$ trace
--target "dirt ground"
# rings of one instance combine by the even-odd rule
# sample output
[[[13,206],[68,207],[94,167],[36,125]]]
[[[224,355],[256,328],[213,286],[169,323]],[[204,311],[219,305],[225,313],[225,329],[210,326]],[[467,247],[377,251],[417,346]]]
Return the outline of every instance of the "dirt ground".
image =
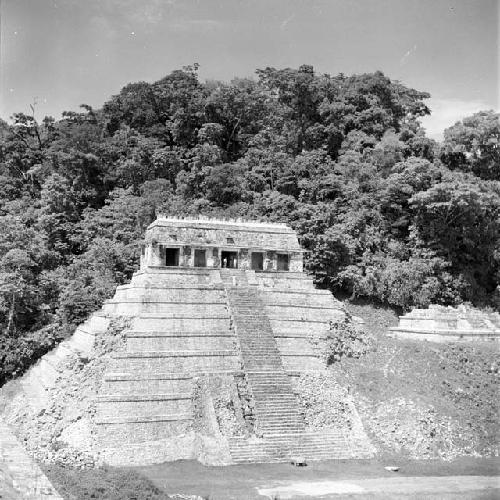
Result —
[[[500,498],[500,459],[472,459],[468,458],[447,462],[435,460],[423,461],[406,460],[395,463],[387,463],[376,460],[337,460],[310,463],[305,467],[295,467],[289,464],[256,464],[222,467],[206,467],[194,461],[181,461],[134,469],[148,478],[157,486],[169,494],[197,495],[212,500],[238,500],[271,498],[280,500],[300,498],[316,499],[339,498],[376,498],[448,499],[462,498],[487,499]],[[399,472],[388,472],[383,468],[389,465],[400,466]],[[322,494],[329,489],[340,492]]]

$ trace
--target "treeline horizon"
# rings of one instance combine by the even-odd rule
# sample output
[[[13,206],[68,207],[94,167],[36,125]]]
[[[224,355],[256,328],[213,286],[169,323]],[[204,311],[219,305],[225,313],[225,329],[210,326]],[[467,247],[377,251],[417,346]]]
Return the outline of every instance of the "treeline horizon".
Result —
[[[419,120],[431,112],[425,103],[430,94],[412,89],[378,72],[350,76],[317,74],[309,64],[296,69],[257,69],[257,80],[237,78],[228,83],[215,81],[199,82],[196,65],[182,68],[153,83],[131,83],[97,109],[82,104],[80,112],[67,111],[58,122],[49,116],[38,122],[33,115],[15,113],[12,125],[0,120],[0,383],[19,373],[65,336],[114,292],[117,285],[127,282],[138,266],[140,245],[145,229],[158,213],[180,216],[238,217],[288,223],[296,230],[306,251],[306,266],[318,284],[343,297],[360,298],[403,310],[435,304],[452,305],[468,303],[478,307],[499,308],[500,216],[500,116],[492,111],[479,112],[446,129],[442,143],[427,138]]]

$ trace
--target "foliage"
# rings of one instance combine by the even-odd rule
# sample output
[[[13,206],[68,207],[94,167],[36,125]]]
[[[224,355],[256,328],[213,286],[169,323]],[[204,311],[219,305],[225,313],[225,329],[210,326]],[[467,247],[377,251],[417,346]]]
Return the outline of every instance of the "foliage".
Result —
[[[500,293],[500,183],[498,173],[498,114],[483,111],[447,129],[442,145],[427,138],[418,120],[430,112],[425,103],[429,95],[392,80],[380,72],[348,76],[316,73],[313,67],[257,69],[257,80],[236,79],[228,83],[214,81],[200,82],[195,64],[173,72],[156,82],[129,83],[98,110],[84,104],[78,112],[66,111],[58,122],[49,117],[38,122],[34,107],[31,114],[16,113],[11,124],[0,123],[0,341],[14,352],[8,364],[11,375],[18,372],[57,340],[31,341],[47,327],[62,336],[110,297],[117,284],[125,283],[137,268],[140,244],[145,229],[158,213],[241,217],[288,222],[298,233],[306,251],[306,264],[318,284],[336,292],[406,309],[431,303],[454,304],[467,300],[478,306],[494,305]]]
[[[482,111],[460,121],[445,131],[445,138],[442,148],[442,160],[451,169],[457,169],[471,172],[484,179],[500,180],[500,122],[499,115],[492,111]]]
[[[62,332],[54,325],[50,325],[20,337],[0,336],[0,386],[14,376],[20,375],[32,364],[56,345],[62,338]]]
[[[58,466],[47,466],[44,471],[60,494],[71,500],[101,499],[106,500],[133,500],[137,499],[152,500],[166,500],[170,498],[166,493],[158,488],[147,478],[132,470],[103,467],[98,469],[82,470],[65,468]]]
[[[353,321],[352,317],[347,314],[343,319],[330,322],[330,326],[322,349],[328,365],[341,361],[344,357],[351,358],[359,358],[371,351],[374,347],[374,338]]]

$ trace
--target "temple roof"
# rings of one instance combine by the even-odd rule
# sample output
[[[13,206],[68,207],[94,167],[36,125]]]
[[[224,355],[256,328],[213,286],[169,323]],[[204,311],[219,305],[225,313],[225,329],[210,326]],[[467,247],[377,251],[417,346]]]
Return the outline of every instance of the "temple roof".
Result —
[[[146,241],[156,239],[158,243],[165,245],[197,245],[230,248],[247,248],[301,252],[301,248],[295,231],[285,224],[277,223],[268,223],[257,221],[229,220],[204,218],[188,219],[160,217],[148,227],[146,234]]]

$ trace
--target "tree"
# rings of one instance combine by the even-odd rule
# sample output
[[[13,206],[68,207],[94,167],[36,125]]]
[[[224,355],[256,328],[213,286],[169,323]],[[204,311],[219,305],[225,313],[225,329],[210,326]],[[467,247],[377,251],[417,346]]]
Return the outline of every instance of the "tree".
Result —
[[[456,169],[471,172],[484,179],[500,180],[500,114],[490,111],[481,111],[458,122],[453,126],[445,130],[441,156],[442,161],[451,169]]]
[[[266,96],[260,87],[253,80],[243,79],[235,79],[229,84],[218,84],[208,96],[205,102],[205,113],[208,123],[204,123],[205,133],[200,139],[210,139],[225,151],[227,160],[232,161],[239,159],[248,147],[248,142],[263,126],[264,120],[269,110],[269,106],[266,102]],[[209,131],[216,132],[209,135]]]
[[[8,251],[0,260],[0,325],[4,326],[6,334],[12,336],[16,334],[19,329],[25,328],[29,322],[29,315],[36,307],[36,288],[34,285],[34,278],[32,269],[35,264],[26,251],[18,248],[15,248]]]
[[[448,174],[443,179],[426,190],[417,193],[408,201],[415,212],[412,229],[417,244],[433,250],[436,254],[452,264],[452,271],[463,275],[470,284],[474,293],[482,295],[493,292],[498,284],[499,261],[497,251],[500,245],[500,184],[480,180],[469,174]]]

